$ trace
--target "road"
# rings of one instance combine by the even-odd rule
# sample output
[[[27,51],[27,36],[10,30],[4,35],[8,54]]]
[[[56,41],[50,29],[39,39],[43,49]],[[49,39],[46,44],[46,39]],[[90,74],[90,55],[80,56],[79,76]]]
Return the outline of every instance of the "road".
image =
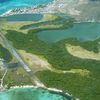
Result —
[[[18,52],[17,54],[17,52],[14,47],[13,47],[2,33],[0,33],[0,38],[2,42],[3,42],[10,52],[17,60],[24,69],[27,73],[28,71],[28,75],[29,75],[32,82],[34,84],[37,86],[41,87],[45,87],[43,83],[34,75],[28,65],[24,62],[19,54]]]
[[[28,72],[32,71],[31,70],[27,64],[23,61],[21,57],[17,52],[14,47],[13,47],[2,33],[0,33],[0,38],[5,45],[9,50],[11,54],[15,57],[22,67]]]

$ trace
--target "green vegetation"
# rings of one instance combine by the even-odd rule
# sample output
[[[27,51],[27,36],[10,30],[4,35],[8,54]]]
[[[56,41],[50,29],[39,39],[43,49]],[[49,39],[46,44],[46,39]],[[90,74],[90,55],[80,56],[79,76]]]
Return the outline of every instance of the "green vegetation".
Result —
[[[38,27],[43,26],[45,27],[47,25],[56,25],[54,26],[58,25],[62,25],[61,29],[62,27],[62,29],[67,28],[72,26],[73,24],[74,19],[72,18],[70,18],[66,19],[59,16],[57,16],[54,20],[46,21],[36,23],[32,24],[24,25],[20,28],[21,30],[31,28],[37,28],[36,30],[38,31],[42,30],[46,30],[44,28],[42,29],[38,29],[37,27],[40,26]],[[50,30],[50,28],[46,28],[48,30]],[[52,27],[51,29],[53,29]],[[54,29],[55,29],[55,28],[54,27]]]
[[[0,44],[0,58],[2,58],[8,62],[12,60],[12,56],[9,51]]]
[[[66,40],[53,44],[49,44],[42,41],[38,39],[38,38],[35,33],[34,34],[32,30],[27,34],[25,34],[14,31],[8,31],[8,34],[6,36],[13,44],[15,48],[24,50],[31,53],[35,53],[35,54],[44,56],[52,66],[58,69],[66,70],[74,68],[78,68],[92,70],[99,69],[100,62],[98,61],[86,59],[81,59],[73,56],[68,53],[65,47],[66,42],[67,43],[71,43],[72,45],[73,41],[74,41],[74,45],[76,42],[78,45],[78,41],[75,42],[75,40],[71,39]],[[79,41],[79,45],[81,46],[81,44]],[[86,42],[84,45],[86,44],[87,46]]]
[[[19,67],[20,68],[9,70],[8,70],[7,74],[4,79],[4,84],[9,86],[8,87],[8,88],[12,86],[16,86],[27,85],[32,85],[32,83],[28,74],[26,74],[28,73],[24,71],[23,68]]]
[[[76,43],[78,46],[78,42],[81,47],[81,43],[80,42],[73,39],[69,39],[62,41],[59,42],[54,44],[48,44],[38,39],[38,38],[35,33],[34,33],[31,31],[27,34],[20,33],[15,31],[8,31],[8,33],[6,36],[12,43],[13,44],[15,48],[24,50],[28,52],[33,53],[35,54],[44,56],[52,66],[58,69],[66,70],[73,69],[86,69],[90,71],[90,76],[88,77],[83,76],[75,74],[60,74],[48,72],[43,71],[36,74],[41,80],[41,81],[45,83],[45,85],[49,86],[50,87],[55,87],[61,89],[62,89],[65,91],[67,90],[75,96],[81,98],[81,100],[94,100],[95,97],[97,99],[95,100],[99,100],[99,89],[100,77],[99,73],[100,69],[100,61],[85,59],[80,59],[69,54],[65,48],[65,44],[68,43],[72,44],[74,40],[74,44]],[[84,45],[86,44],[87,46],[86,42]],[[91,44],[92,46],[92,41]]]
[[[69,93],[74,95],[82,100],[99,100],[100,96],[100,90],[99,86],[100,80],[100,61],[93,60],[87,59],[81,59],[73,56],[68,53],[65,47],[65,45],[66,43],[76,45],[78,45],[86,49],[91,51],[98,52],[98,43],[99,39],[94,41],[82,42],[81,42],[76,39],[66,39],[53,44],[50,44],[43,41],[39,40],[37,36],[37,32],[44,30],[46,29],[44,28],[45,29],[36,28],[38,29],[28,31],[28,34],[23,34],[23,33],[11,30],[8,30],[6,35],[7,39],[11,42],[16,49],[24,50],[27,52],[39,55],[44,56],[52,66],[53,67],[57,69],[65,70],[76,69],[86,69],[90,72],[89,75],[85,76],[82,76],[78,74],[74,73],[73,74],[71,73],[61,74],[55,73],[48,71],[37,72],[36,74],[45,85],[49,87],[55,87],[63,90],[67,93],[67,89]],[[66,23],[60,28],[63,29],[65,24],[67,24],[67,28],[72,26],[73,25],[72,21],[68,21],[70,22]]]
[[[0,27],[7,22],[7,20],[2,18],[1,20],[0,18]]]
[[[100,90],[99,85],[100,81],[100,77],[98,76],[93,75],[93,74],[88,77],[89,76],[85,77],[80,76],[82,75],[74,74],[61,74],[53,73],[49,71],[42,71],[44,72],[39,72],[36,74],[39,78],[46,86],[51,87],[52,87],[56,88],[61,89],[65,92],[67,92],[73,95],[81,100],[99,100],[100,98]],[[99,76],[99,73],[98,74]]]
[[[78,46],[76,45],[79,45],[84,48],[90,51],[92,51],[96,53],[100,52],[99,51],[99,44],[100,38],[97,39],[93,41],[87,41],[83,42],[79,41],[76,39],[69,39],[70,44]],[[70,42],[70,40],[71,40],[71,41]]]

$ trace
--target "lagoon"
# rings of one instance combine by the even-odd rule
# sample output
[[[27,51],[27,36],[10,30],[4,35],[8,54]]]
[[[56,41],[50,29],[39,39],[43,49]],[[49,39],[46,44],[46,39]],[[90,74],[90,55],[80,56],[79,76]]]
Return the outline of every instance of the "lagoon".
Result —
[[[50,43],[54,43],[64,39],[71,38],[77,38],[78,40],[85,41],[92,41],[98,38],[100,38],[100,23],[89,23],[85,22],[87,23],[74,23],[73,27],[67,28],[69,29],[65,29],[51,30],[46,30],[45,32],[45,30],[38,33],[37,34],[38,38],[43,41]]]
[[[43,17],[43,15],[41,14],[15,14],[17,15],[13,15],[4,17],[0,17],[0,20],[13,21],[38,21],[42,19]]]

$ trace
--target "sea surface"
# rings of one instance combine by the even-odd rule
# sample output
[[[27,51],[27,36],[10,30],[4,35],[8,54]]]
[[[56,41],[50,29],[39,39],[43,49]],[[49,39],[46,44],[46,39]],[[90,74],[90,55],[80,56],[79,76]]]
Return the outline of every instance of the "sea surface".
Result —
[[[71,97],[62,95],[63,94],[58,93],[54,92],[56,93],[52,92],[50,92],[50,91],[39,88],[38,89],[36,88],[17,88],[13,89],[9,89],[9,90],[5,92],[1,92],[0,95],[0,100],[71,100]]]
[[[16,8],[25,7],[29,7],[35,5],[46,4],[54,0],[0,0],[0,14],[1,14],[11,9]]]

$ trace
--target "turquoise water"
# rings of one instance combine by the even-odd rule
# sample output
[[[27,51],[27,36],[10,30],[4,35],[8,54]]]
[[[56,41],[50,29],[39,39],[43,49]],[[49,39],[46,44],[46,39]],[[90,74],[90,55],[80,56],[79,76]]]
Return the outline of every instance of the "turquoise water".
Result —
[[[8,21],[37,21],[43,18],[43,15],[39,14],[16,14],[18,15],[13,15],[5,17],[0,17],[0,19],[4,19]]]
[[[40,22],[32,24],[22,26],[20,29],[27,29],[34,28],[46,25],[52,25],[52,24],[56,25],[65,23],[66,20],[70,20],[70,17],[66,16],[65,15],[60,13],[61,14],[53,14],[58,17],[60,18],[58,19],[50,21],[52,20],[49,20],[44,22]]]
[[[5,12],[10,9],[12,9],[18,7],[29,7],[33,5],[46,4],[52,1],[53,0],[0,0],[0,12],[1,14]]]
[[[51,43],[60,41],[61,40],[69,38],[76,38],[82,41],[94,40],[100,37],[100,23],[75,23],[73,27],[67,29],[53,30],[42,31],[37,34],[39,39],[44,41],[47,42]]]
[[[5,92],[1,92],[0,95],[0,100],[71,100],[71,97],[62,95],[59,93],[50,92],[47,90],[46,90],[39,88],[38,89],[34,88],[18,88],[14,89],[11,89]]]

